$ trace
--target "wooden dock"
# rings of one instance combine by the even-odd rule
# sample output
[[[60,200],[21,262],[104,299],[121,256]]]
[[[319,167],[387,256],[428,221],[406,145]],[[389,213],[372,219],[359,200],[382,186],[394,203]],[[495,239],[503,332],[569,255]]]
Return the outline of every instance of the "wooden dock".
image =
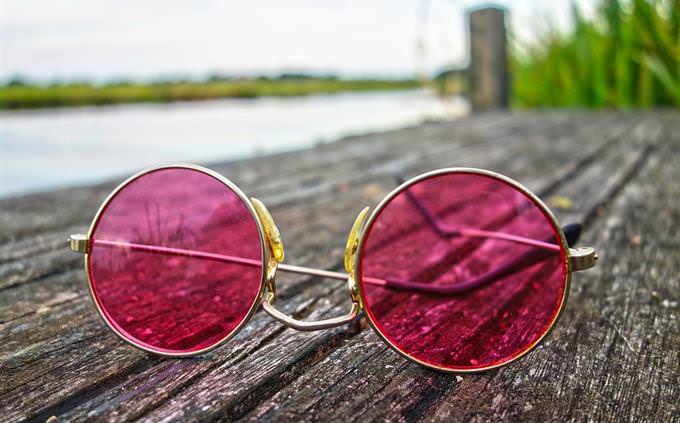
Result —
[[[3,421],[90,420],[336,420],[457,421],[540,420],[677,421],[680,410],[680,321],[680,115],[676,112],[625,113],[590,112],[486,113],[450,122],[429,123],[403,130],[360,136],[302,151],[212,166],[268,205],[282,232],[288,263],[341,270],[345,237],[357,213],[364,205],[373,205],[394,186],[393,171],[410,176],[440,167],[463,166],[492,169],[517,179],[545,199],[562,223],[584,222],[583,244],[598,246],[602,254],[597,268],[574,275],[566,312],[545,343],[525,358],[506,367],[476,375],[441,374],[404,361],[362,323],[311,334],[290,330],[260,311],[244,330],[226,346],[196,359],[166,359],[148,355],[124,344],[103,324],[89,298],[81,255],[67,251],[65,240],[69,233],[86,231],[93,214],[114,183],[3,200],[0,206],[0,409]],[[302,319],[336,316],[347,308],[346,286],[336,281],[280,274],[277,305]]]

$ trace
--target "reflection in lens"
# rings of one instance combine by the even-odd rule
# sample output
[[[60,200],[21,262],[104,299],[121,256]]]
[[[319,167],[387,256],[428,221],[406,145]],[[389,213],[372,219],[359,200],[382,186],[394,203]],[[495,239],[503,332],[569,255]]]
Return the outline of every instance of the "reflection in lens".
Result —
[[[531,348],[549,329],[562,306],[566,284],[565,256],[557,230],[548,216],[531,198],[509,183],[497,178],[471,172],[448,172],[418,181],[392,198],[379,212],[367,229],[360,253],[360,279],[363,301],[369,317],[381,334],[400,351],[428,365],[453,370],[475,370],[506,363]]]
[[[230,335],[248,315],[259,293],[262,276],[262,248],[258,228],[247,207],[238,195],[215,177],[194,169],[174,167],[155,170],[134,179],[112,197],[99,217],[90,238],[89,271],[94,296],[107,321],[125,338],[150,350],[166,353],[192,353],[210,347]],[[230,256],[241,260],[228,260]]]

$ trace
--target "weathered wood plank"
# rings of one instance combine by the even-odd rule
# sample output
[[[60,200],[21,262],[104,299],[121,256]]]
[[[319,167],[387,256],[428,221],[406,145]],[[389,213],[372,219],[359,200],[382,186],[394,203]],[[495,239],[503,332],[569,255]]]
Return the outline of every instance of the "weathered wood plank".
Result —
[[[221,384],[224,380],[223,375],[222,376],[221,374],[219,379],[208,377],[209,381],[209,383],[213,384],[218,380],[219,380]],[[244,403],[242,401],[238,401],[233,403],[232,403],[240,406]],[[392,180],[388,178],[386,182],[387,182],[388,186],[391,186]],[[215,392],[215,387],[211,388],[213,389],[206,389],[205,391],[211,392]],[[283,350],[279,350],[279,353],[283,353],[285,355],[287,351],[284,348]],[[322,292],[317,292],[316,296],[322,295],[326,294]],[[256,373],[254,374],[259,377],[263,377],[265,375]],[[339,290],[336,294],[342,295],[341,292],[343,291]],[[221,408],[222,411],[226,411],[225,407]],[[340,300],[344,300],[344,296],[342,296]],[[238,400],[239,396],[233,396]],[[246,388],[251,385],[247,384]],[[222,404],[220,405],[224,406],[227,404]]]
[[[477,409],[446,402],[434,410],[436,417],[457,416],[481,412],[480,417],[494,419],[523,416],[542,420],[569,419],[607,421],[675,421],[678,415],[678,369],[680,342],[678,330],[678,295],[680,268],[677,253],[680,241],[677,225],[680,214],[677,156],[680,151],[680,130],[675,119],[672,125],[668,120],[656,144],[657,148],[638,169],[638,173],[627,183],[585,235],[587,241],[603,248],[602,259],[597,269],[579,275],[573,285],[569,304],[562,322],[543,349],[548,354],[527,356],[527,361],[495,375],[479,396]]]
[[[344,233],[344,228],[342,228],[342,229]],[[279,217],[278,215],[277,218]],[[338,229],[340,229],[339,227]],[[86,299],[85,301],[87,301]],[[77,385],[76,384],[76,386],[77,386]]]
[[[448,375],[433,375],[428,371],[406,363],[395,353],[384,345],[370,330],[352,339],[288,387],[250,413],[252,419],[268,418],[301,419],[310,414],[320,418],[335,418],[351,420],[357,415],[379,420],[385,408],[390,410],[390,415],[401,416],[407,420],[436,409],[442,419],[466,420],[477,415],[493,420],[520,416],[534,407],[543,415],[533,415],[538,420],[561,419],[565,410],[552,416],[545,404],[551,396],[544,391],[537,394],[544,395],[543,407],[537,406],[534,400],[518,405],[513,399],[517,385],[495,385],[499,375],[510,372],[505,369],[462,378],[460,386]],[[546,368],[546,361],[554,363],[549,378],[572,374],[563,372],[559,365],[565,358],[563,347],[578,348],[579,339],[569,339],[570,345],[553,335],[541,349],[511,367],[513,374],[518,375],[529,385],[535,367]],[[614,192],[615,182],[603,187],[603,194],[594,198],[587,189],[591,180],[589,172],[583,172],[557,188],[556,194],[562,195],[573,193],[574,208],[586,212],[602,206]],[[627,166],[621,166],[620,153],[614,148],[606,152],[611,158],[602,157],[597,163],[609,163],[604,168],[600,167],[601,175],[608,174],[608,180],[616,181],[623,178],[640,164],[635,160],[630,160]],[[423,379],[427,381],[427,389],[414,393],[412,387],[422,385]],[[486,403],[479,400],[482,391],[493,393]],[[540,352],[552,344],[557,344],[557,349],[551,348],[552,356]],[[645,157],[645,149],[635,152],[631,150],[632,157]],[[342,394],[355,390],[358,394],[343,399]],[[570,324],[566,318],[560,324],[564,326]],[[447,408],[442,405],[450,402],[451,406]],[[554,390],[555,385],[544,388]]]
[[[370,333],[355,326],[310,334],[290,331],[260,312],[230,344],[201,358],[186,360],[164,360],[130,349],[104,329],[88,299],[80,258],[62,250],[61,237],[84,226],[111,184],[1,201],[0,222],[27,219],[0,236],[0,366],[4,381],[0,390],[0,407],[9,420],[50,417],[115,419],[238,418],[314,419],[319,418],[385,418],[385,410],[408,421],[435,416],[439,419],[541,417],[556,419],[589,416],[587,408],[571,414],[568,408],[606,388],[611,396],[618,392],[605,379],[632,381],[646,388],[649,396],[626,395],[636,404],[621,411],[619,416],[672,416],[665,411],[651,411],[646,400],[652,398],[674,411],[669,400],[677,391],[654,384],[674,381],[658,375],[673,369],[677,383],[678,333],[668,335],[653,320],[677,326],[677,277],[668,290],[654,288],[660,304],[671,305],[665,314],[641,312],[633,292],[619,291],[617,297],[590,278],[608,278],[615,284],[625,277],[620,267],[610,277],[599,271],[577,275],[572,291],[576,296],[559,328],[541,349],[511,367],[459,380],[454,376],[437,374],[405,362]],[[677,174],[667,169],[678,149],[680,129],[673,114],[594,114],[556,112],[544,114],[490,114],[451,123],[435,123],[383,135],[374,134],[298,152],[215,167],[269,204],[286,242],[288,255],[295,263],[340,269],[344,237],[356,212],[365,204],[373,204],[394,186],[393,171],[409,175],[448,165],[484,166],[513,176],[546,197],[570,198],[573,207],[557,211],[560,218],[586,221],[593,226],[585,235],[596,245],[609,244],[607,218],[635,213],[641,225],[649,225],[642,203],[623,200],[636,185],[657,193],[667,205],[673,202],[668,184],[649,183],[650,172],[677,179]],[[289,312],[316,318],[342,313],[348,304],[342,283],[282,274],[278,305]],[[639,356],[654,369],[649,377],[636,375],[634,367],[599,367],[604,340],[611,352],[621,348],[619,335],[651,328],[662,334],[655,345],[676,350],[676,356]],[[565,376],[582,369],[565,364],[569,359],[589,364],[588,370],[603,386],[586,384]],[[641,260],[661,246],[679,245],[668,232],[663,242],[634,257]],[[657,264],[663,275],[677,275],[677,259]],[[665,226],[678,223],[678,214],[666,214]],[[607,411],[620,403],[612,402],[593,415],[605,417]],[[560,399],[554,409],[546,409],[553,397]],[[644,344],[630,343],[637,352]],[[57,203],[65,208],[51,214]],[[602,321],[601,309],[611,313]],[[72,201],[83,201],[78,207],[70,207]]]

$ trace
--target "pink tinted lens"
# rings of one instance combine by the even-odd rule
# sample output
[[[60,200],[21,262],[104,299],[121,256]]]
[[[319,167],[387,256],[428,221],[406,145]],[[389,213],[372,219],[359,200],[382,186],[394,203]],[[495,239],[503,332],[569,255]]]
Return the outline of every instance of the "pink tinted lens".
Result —
[[[378,331],[401,352],[430,366],[453,370],[478,370],[506,363],[532,348],[550,329],[563,303],[566,285],[565,253],[561,245],[559,232],[543,209],[532,199],[510,183],[498,178],[468,171],[440,174],[423,179],[402,190],[385,205],[367,229],[360,253],[360,281],[365,309]]]
[[[151,171],[130,181],[110,199],[95,224],[91,239],[88,267],[94,297],[106,320],[125,339],[152,351],[175,354],[193,353],[214,345],[232,334],[247,317],[259,294],[262,276],[262,247],[258,227],[245,204],[234,191],[215,177],[198,170],[176,167]]]

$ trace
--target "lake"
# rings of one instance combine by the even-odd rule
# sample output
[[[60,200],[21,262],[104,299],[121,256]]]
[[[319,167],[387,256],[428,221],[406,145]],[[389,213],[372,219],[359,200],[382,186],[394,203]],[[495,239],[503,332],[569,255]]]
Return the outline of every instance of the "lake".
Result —
[[[289,98],[233,99],[153,105],[133,105],[9,112],[0,114],[0,197],[5,197],[69,186],[88,184],[118,177],[123,177],[149,166],[178,162],[213,162],[243,158],[308,147],[318,143],[334,141],[348,135],[392,129],[413,125],[428,119],[449,119],[465,114],[469,108],[462,98],[443,100],[425,89],[393,92],[352,93]]]

